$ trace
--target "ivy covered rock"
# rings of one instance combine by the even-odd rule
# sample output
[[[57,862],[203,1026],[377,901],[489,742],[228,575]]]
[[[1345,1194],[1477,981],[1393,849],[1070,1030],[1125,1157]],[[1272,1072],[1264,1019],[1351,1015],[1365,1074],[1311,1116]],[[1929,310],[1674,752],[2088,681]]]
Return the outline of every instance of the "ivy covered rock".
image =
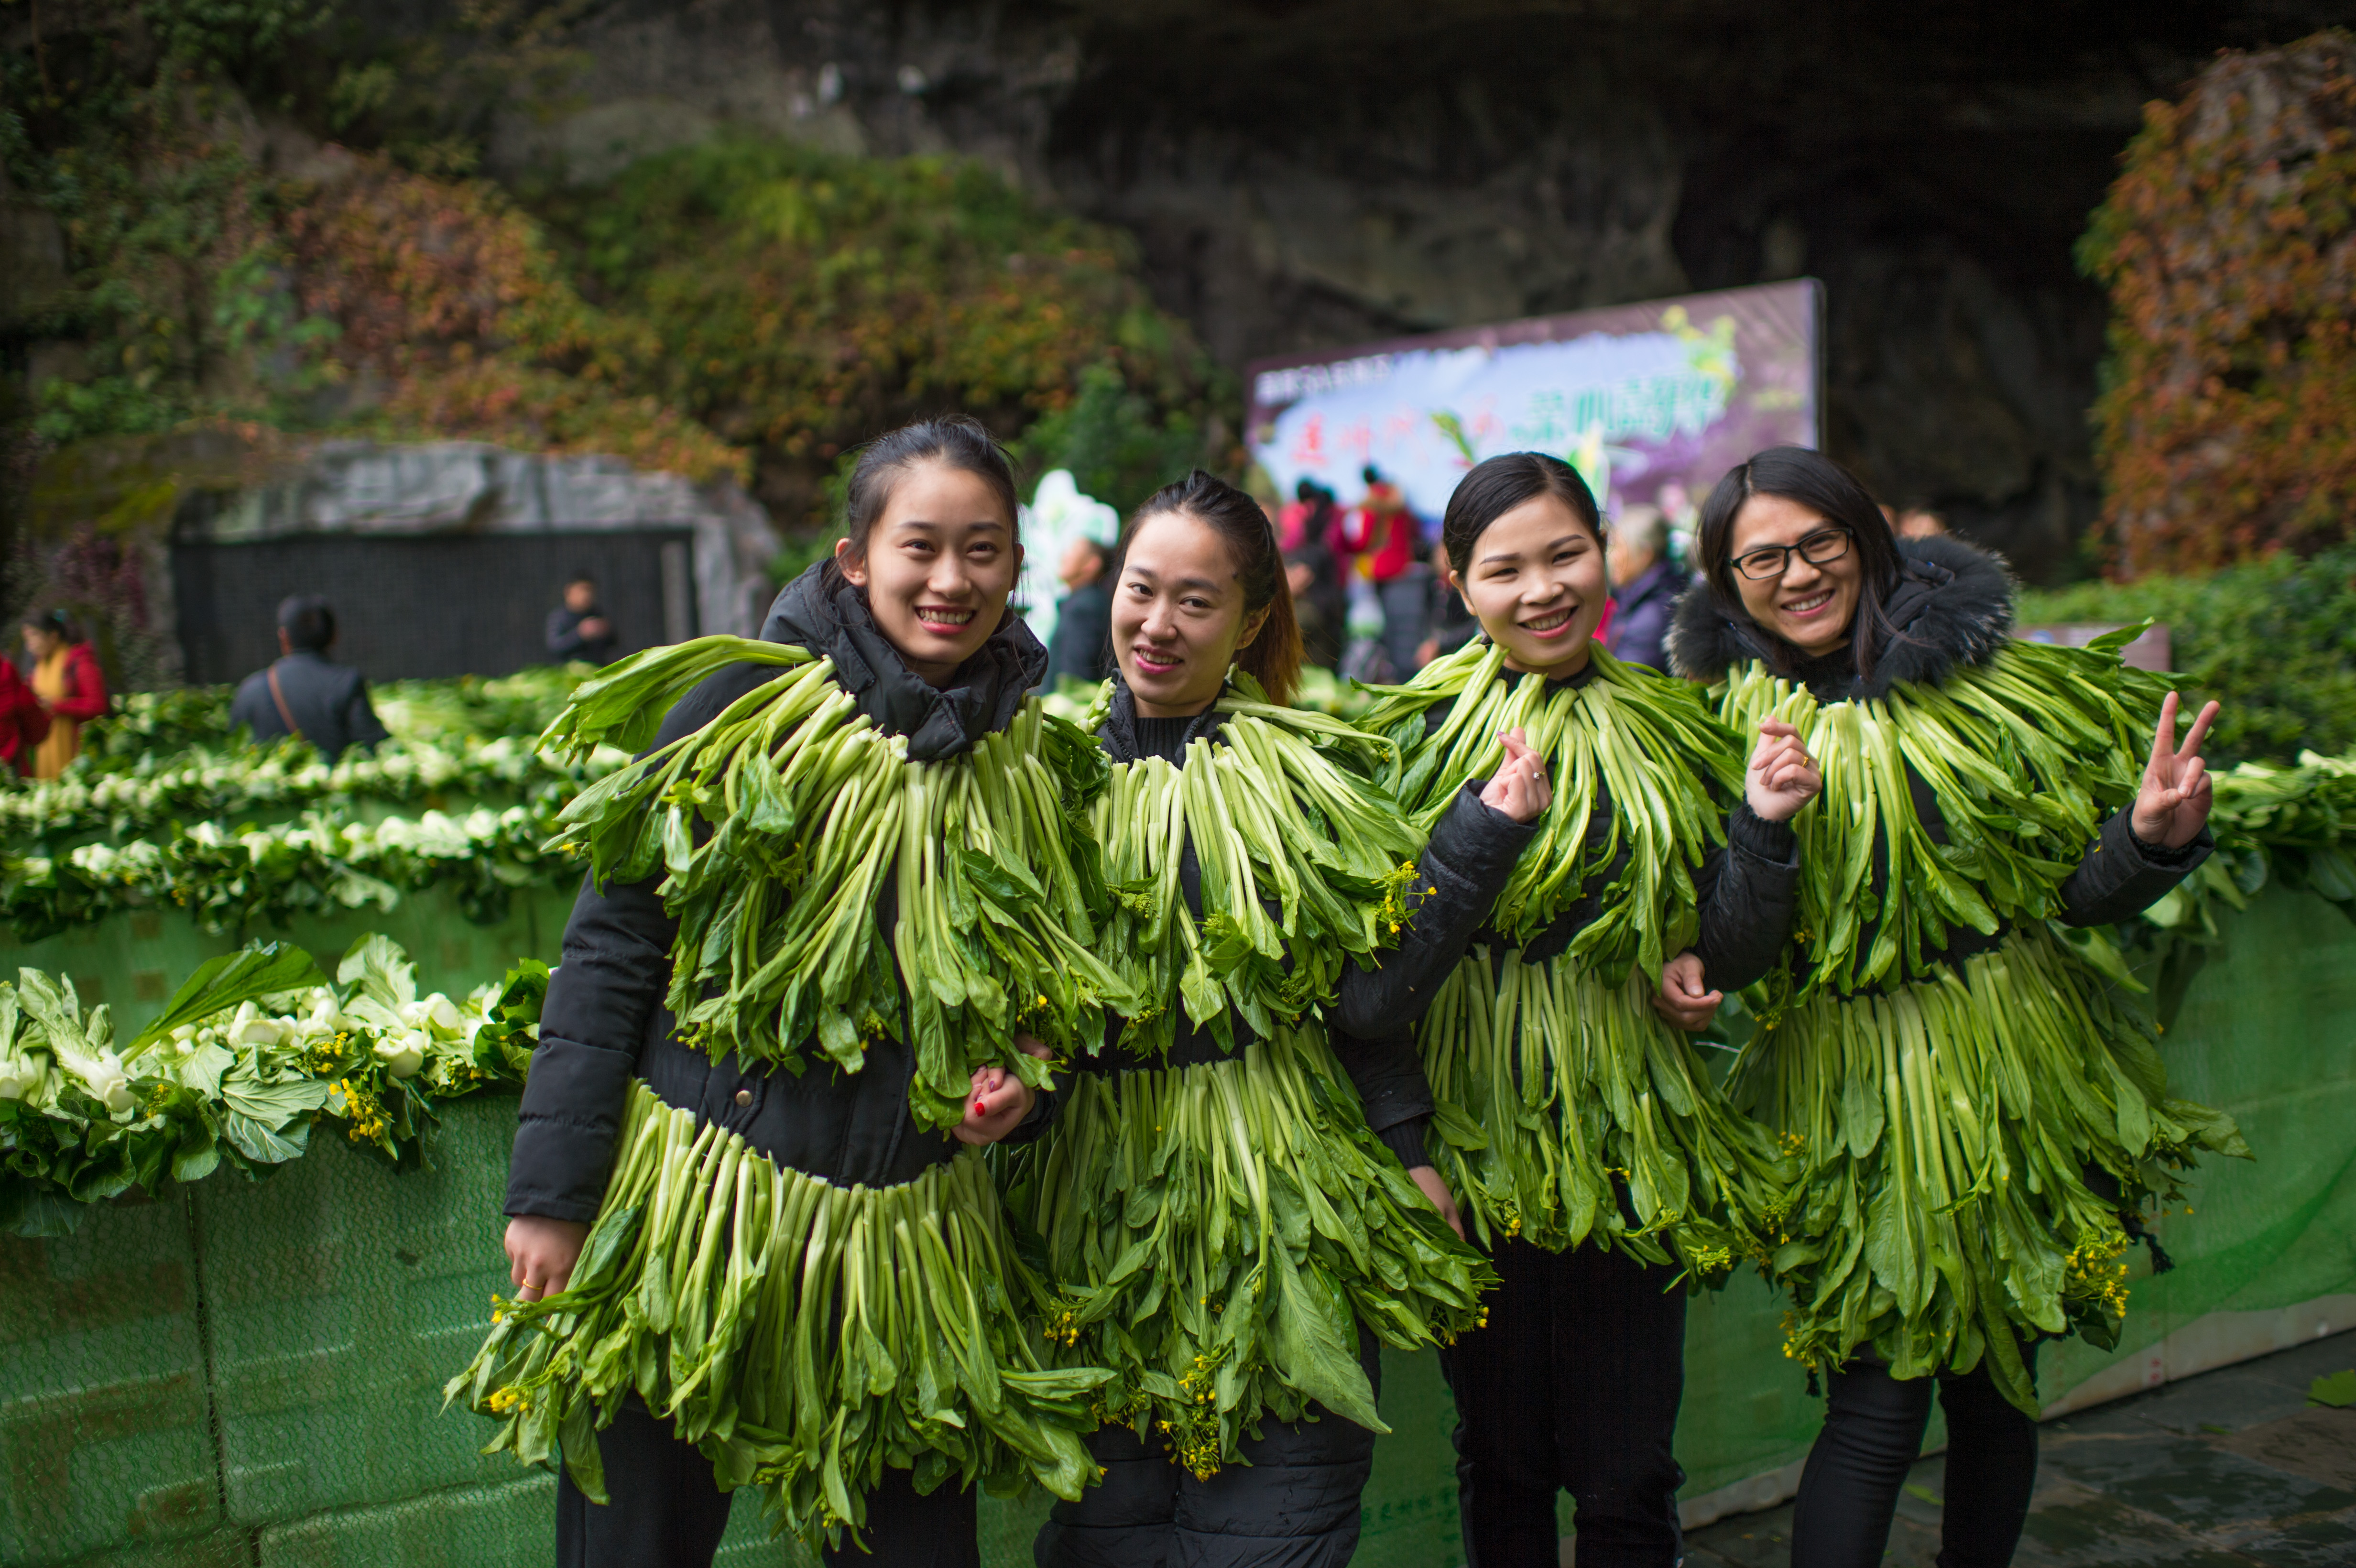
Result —
[[[2224,54],[2178,102],[2155,102],[2080,251],[2081,262],[2113,295],[2109,384],[2095,408],[2108,499],[2100,529],[2120,571],[2198,571],[2283,547],[2306,551],[2348,536],[2356,496],[2356,37],[2333,28],[2276,51]]]

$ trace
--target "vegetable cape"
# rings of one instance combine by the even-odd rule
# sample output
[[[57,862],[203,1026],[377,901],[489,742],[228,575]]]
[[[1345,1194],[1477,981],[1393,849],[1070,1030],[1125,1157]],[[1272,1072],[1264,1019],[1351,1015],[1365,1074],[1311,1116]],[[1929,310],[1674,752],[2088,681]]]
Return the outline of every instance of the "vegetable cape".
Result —
[[[809,1038],[845,1072],[862,1067],[867,1040],[887,1031],[912,1043],[918,1066],[909,1099],[919,1124],[943,1129],[959,1123],[973,1070],[994,1062],[1044,1087],[1050,1069],[1014,1046],[1017,1033],[1032,1034],[1061,1055],[1100,1039],[1103,1004],[1130,996],[1092,949],[1111,905],[1084,813],[1106,783],[1106,763],[1088,736],[1027,700],[1010,725],[952,759],[911,763],[902,739],[883,735],[836,680],[832,662],[795,645],[715,635],[637,656],[581,687],[543,742],[578,752],[607,740],[643,746],[674,701],[707,676],[739,661],[777,666],[779,674],[734,701],[708,724],[584,790],[559,816],[562,834],[587,850],[597,880],[638,880],[662,869],[664,905],[680,921],[668,1003],[685,1039],[707,1053],[801,1069]],[[888,891],[897,902],[890,942],[878,931],[877,904]],[[715,829],[699,844],[698,821]]]
[[[943,762],[916,763],[855,709],[829,660],[790,645],[712,636],[635,656],[581,687],[544,741],[563,749],[645,745],[677,699],[712,674],[746,660],[777,667],[705,725],[584,791],[561,819],[601,880],[664,875],[661,896],[679,922],[669,1003],[683,1036],[701,1050],[804,1071],[809,1037],[844,1072],[862,1067],[866,1040],[889,1029],[914,1044],[911,1114],[933,1127],[958,1122],[975,1067],[1001,1061],[1040,1083],[1046,1068],[1013,1045],[1018,1029],[1065,1050],[1102,1037],[1101,998],[1120,987],[1089,950],[1107,899],[1083,813],[1106,775],[1089,738],[1026,702],[1008,729]],[[863,1525],[866,1496],[887,1467],[911,1469],[920,1490],[953,1482],[1005,1490],[1030,1477],[1068,1499],[1096,1474],[1081,1441],[1099,1370],[1040,1368],[1033,1325],[1048,1301],[1044,1285],[1015,1258],[987,1172],[968,1154],[890,1188],[844,1187],[790,1168],[634,1085],[616,1171],[568,1289],[532,1304],[501,1304],[490,1339],[446,1392],[500,1420],[489,1449],[544,1464],[557,1449],[584,1493],[605,1496],[594,1436],[632,1391],[712,1460],[721,1487],[757,1486],[785,1528],[807,1539]],[[891,944],[877,930],[877,902],[888,891],[897,901]]]
[[[1592,677],[1577,686],[1526,677],[1508,685],[1502,647],[1483,638],[1426,667],[1408,685],[1388,688],[1363,722],[1401,746],[1406,807],[1428,832],[1469,782],[1488,778],[1504,758],[1497,733],[1520,726],[1548,767],[1554,798],[1490,914],[1495,945],[1474,945],[1435,996],[1419,1033],[1438,1107],[1430,1144],[1436,1165],[1484,1237],[1517,1237],[1553,1251],[1593,1242],[1652,1264],[1678,1261],[1695,1283],[1717,1283],[1741,1255],[1763,1259],[1782,1236],[1796,1168],[1767,1132],[1727,1104],[1693,1041],[1657,1019],[1650,1001],[1660,965],[1696,939],[1698,921],[1692,872],[1725,833],[1713,785],[1739,798],[1743,764],[1732,736],[1713,719],[1696,688],[1591,649]],[[1520,953],[1571,909],[1624,853],[1624,869],[1601,891],[1595,913],[1560,956],[1529,963]],[[1609,798],[1610,827],[1590,841],[1598,793]],[[1426,710],[1452,701],[1447,720],[1426,734]]]
[[[1389,762],[1389,749],[1333,719],[1267,704],[1248,676],[1233,675],[1215,738],[1192,741],[1183,770],[1155,757],[1117,765],[1094,816],[1119,907],[1106,951],[1138,991],[1176,1003],[1230,1053],[1237,1016],[1259,1038],[1216,1062],[1079,1075],[1039,1141],[1004,1152],[1010,1208],[1041,1235],[1064,1297],[1046,1331],[1061,1360],[1114,1369],[1096,1404],[1102,1418],[1164,1435],[1181,1463],[1204,1478],[1240,1457],[1240,1442],[1266,1418],[1298,1421],[1315,1401],[1340,1417],[1384,1432],[1357,1350],[1356,1319],[1400,1349],[1445,1341],[1475,1324],[1492,1272],[1451,1230],[1373,1133],[1327,1041],[1319,1009],[1331,997],[1345,955],[1370,955],[1393,940],[1416,838],[1374,777]],[[1166,1003],[1130,1020],[1122,1045],[1151,1061],[1166,1060],[1175,1019]],[[1178,868],[1190,841],[1201,868],[1202,919],[1190,914]]]
[[[2115,989],[2136,987],[2104,937],[2055,925],[2060,889],[2110,812],[2132,800],[2164,683],[2123,665],[2116,651],[2133,629],[2076,651],[2020,642],[1933,685],[1900,684],[1885,698],[1826,703],[1754,663],[1719,688],[1721,712],[1739,727],[1772,715],[1796,726],[1824,772],[1825,792],[1794,820],[1802,852],[1801,972],[1762,981],[1762,1028],[1739,1058],[1730,1092],[1804,1150],[1806,1200],[1772,1266],[1794,1294],[1785,1352],[1811,1366],[1840,1363],[1868,1346],[1901,1379],[1987,1364],[1998,1388],[2024,1412],[2039,1408],[2018,1339],[2075,1331],[2114,1345],[2124,1308],[2126,1227],[2147,1200],[2169,1198],[2198,1151],[2248,1155],[2230,1116],[2169,1095],[2150,1022]],[[1916,812],[1909,769],[1932,788],[1949,842],[1937,845]],[[1941,950],[1966,928],[2003,941],[1955,965]],[[2089,1187],[2089,1168],[2105,1172],[2116,1198]],[[1875,895],[1877,861],[1888,866],[1886,891]]]
[[[530,1305],[496,1300],[491,1334],[468,1368],[445,1385],[445,1403],[462,1400],[500,1422],[487,1452],[512,1451],[527,1464],[562,1458],[587,1497],[607,1499],[595,1435],[632,1392],[712,1461],[721,1488],[757,1487],[782,1525],[808,1539],[864,1526],[867,1497],[887,1467],[910,1468],[920,1493],[946,1484],[1011,1492],[1031,1478],[1072,1499],[1097,1473],[1081,1439],[1100,1370],[1042,1368],[1030,1328],[1044,1288],[1014,1254],[987,1170],[972,1151],[893,1188],[844,1187],[779,1166],[734,1134],[662,1102],[642,1083],[633,1086],[609,1192],[566,1290]]]

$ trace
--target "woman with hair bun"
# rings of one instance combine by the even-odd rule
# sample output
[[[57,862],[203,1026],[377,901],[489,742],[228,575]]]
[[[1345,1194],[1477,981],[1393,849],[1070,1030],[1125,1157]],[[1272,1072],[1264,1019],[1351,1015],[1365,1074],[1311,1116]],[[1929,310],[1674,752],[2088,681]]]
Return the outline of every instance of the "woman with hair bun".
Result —
[[[1472,1568],[1514,1568],[1557,1560],[1557,1493],[1573,1496],[1581,1568],[1671,1568],[1680,1554],[1673,1435],[1681,1392],[1686,1294],[1779,1243],[1792,1171],[1763,1131],[1723,1104],[1704,1059],[1679,1029],[1700,1028],[1723,991],[1755,981],[1784,945],[1797,870],[1789,820],[1817,787],[1814,765],[1786,725],[1764,723],[1748,765],[1691,687],[1612,657],[1593,639],[1607,602],[1604,529],[1592,496],[1573,468],[1552,455],[1520,452],[1485,459],[1462,478],[1444,513],[1450,582],[1480,623],[1482,636],[1387,693],[1361,723],[1400,747],[1403,809],[1441,836],[1475,837],[1511,874],[1453,912],[1460,940],[1437,987],[1387,987],[1380,1017],[1416,1034],[1439,1105],[1428,1148],[1501,1276],[1485,1327],[1441,1353],[1458,1410],[1460,1510]]]
[[[1042,1235],[1064,1298],[1047,1330],[1073,1363],[1109,1369],[1091,1451],[1106,1476],[1080,1499],[1056,1503],[1035,1547],[1042,1568],[1172,1563],[1210,1568],[1340,1568],[1355,1549],[1376,1434],[1379,1345],[1413,1348],[1445,1340],[1476,1322],[1487,1270],[1458,1236],[1417,1140],[1395,1154],[1394,1129],[1430,1112],[1409,1052],[1336,1051],[1327,1027],[1374,978],[1429,972],[1432,933],[1401,905],[1408,888],[1458,883],[1467,870],[1418,847],[1387,790],[1389,749],[1337,720],[1287,707],[1302,656],[1281,555],[1263,509],[1246,493],[1200,471],[1152,496],[1130,521],[1117,553],[1110,627],[1118,667],[1099,704],[1098,733],[1113,776],[1093,816],[1117,909],[1103,950],[1139,1003],[1076,1068],[1049,1130],[1007,1159],[1009,1204]]]
[[[1805,1165],[1805,1204],[1772,1262],[1793,1297],[1786,1351],[1826,1379],[1827,1415],[1800,1483],[1791,1559],[1810,1568],[1858,1568],[1881,1561],[1900,1488],[1919,1451],[1935,1384],[1948,1424],[1943,1565],[1998,1568],[2013,1556],[2036,1477],[2035,1345],[2075,1331],[2114,1344],[2126,1296],[2119,1255],[2140,1232],[2139,1216],[2201,1152],[2247,1155],[2230,1117],[2170,1095],[2150,1022],[2105,980],[2105,944],[2062,932],[2129,919],[2185,878],[2209,852],[2210,784],[2198,751],[2217,709],[2210,703],[2177,744],[2178,698],[2160,678],[2123,666],[2123,633],[2075,650],[2011,640],[2013,587],[2000,561],[1949,537],[1898,537],[1864,485],[1823,454],[1788,446],[1763,451],[1723,477],[1701,512],[1697,553],[1706,579],[1682,602],[1670,648],[1677,669],[1708,683],[1730,723],[1778,720],[1798,730],[1823,764],[1826,802],[1795,821],[1804,865],[1795,950],[1770,978],[1763,1022],[1735,1066],[1730,1091],[1794,1147]]]
[[[709,1563],[744,1488],[832,1564],[976,1565],[976,1495],[1034,1481],[1068,1499],[1096,1474],[1082,1441],[1100,1371],[1042,1366],[1043,1283],[1020,1258],[976,1149],[1036,1125],[1048,1055],[1098,1040],[1113,976],[1091,953],[1108,902],[1082,821],[1104,769],[1087,736],[1025,699],[1046,656],[1008,603],[1021,560],[1014,483],[1004,454],[980,424],[959,416],[895,430],[862,450],[848,487],[846,539],[777,596],[760,640],[714,636],[629,657],[581,686],[553,732],[577,752],[601,741],[648,751],[568,806],[563,826],[591,862],[547,994],[509,1178],[507,1248],[518,1293],[451,1393],[500,1421],[492,1447],[561,1467],[556,1535],[562,1568]]]

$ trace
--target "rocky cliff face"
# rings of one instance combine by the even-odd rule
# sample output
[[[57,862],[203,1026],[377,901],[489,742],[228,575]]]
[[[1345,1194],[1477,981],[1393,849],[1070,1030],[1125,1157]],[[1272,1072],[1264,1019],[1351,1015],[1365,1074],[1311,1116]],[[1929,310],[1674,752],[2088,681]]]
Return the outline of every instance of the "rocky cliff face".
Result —
[[[1133,230],[1156,292],[1231,366],[1267,353],[1809,273],[1828,285],[1828,444],[1897,502],[1931,505],[2038,577],[2066,573],[2097,495],[2086,417],[2102,349],[2104,302],[2073,270],[2070,251],[2148,99],[2171,92],[2218,48],[2285,41],[2330,19],[2314,0],[2066,8],[1935,3],[1904,8],[1699,0],[1461,0],[1443,7],[1401,0],[1071,0],[1066,5],[856,5],[842,0],[616,0],[576,26],[582,71],[566,101],[506,115],[492,144],[498,171],[594,176],[636,155],[738,125],[873,153],[955,151],[989,160],[1082,211]]]

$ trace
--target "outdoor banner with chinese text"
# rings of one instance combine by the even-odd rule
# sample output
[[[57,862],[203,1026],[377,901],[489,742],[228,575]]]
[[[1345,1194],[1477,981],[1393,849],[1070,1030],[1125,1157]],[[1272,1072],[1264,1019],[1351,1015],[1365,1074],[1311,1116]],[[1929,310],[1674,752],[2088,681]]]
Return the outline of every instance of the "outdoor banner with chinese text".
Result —
[[[1805,280],[1575,313],[1253,363],[1247,428],[1253,454],[1288,500],[1303,477],[1323,485],[1347,505],[1365,491],[1361,471],[1370,464],[1401,487],[1413,511],[1436,521],[1460,477],[1476,462],[1500,453],[1536,449],[1563,457],[1580,471],[1609,513],[1638,502],[1655,504],[1679,526],[1726,470],[1768,445],[1818,443],[1820,284]]]

